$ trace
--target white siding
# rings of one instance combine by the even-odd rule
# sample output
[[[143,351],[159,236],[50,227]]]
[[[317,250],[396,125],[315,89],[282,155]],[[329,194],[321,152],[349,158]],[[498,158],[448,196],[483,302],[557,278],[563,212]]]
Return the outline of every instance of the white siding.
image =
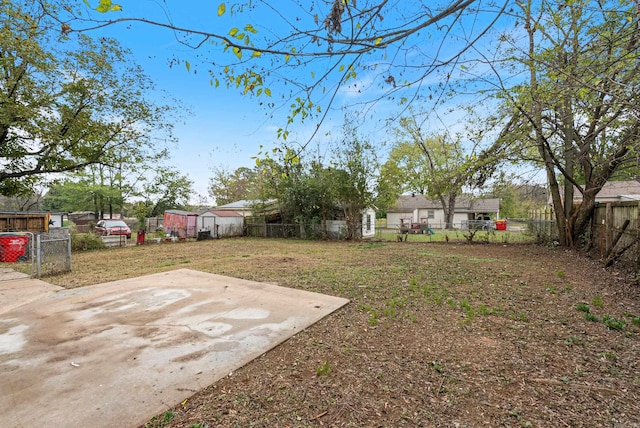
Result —
[[[464,221],[466,221],[470,218],[468,213],[454,213],[453,224],[454,222],[454,228],[455,228],[459,229]]]
[[[387,228],[399,228],[402,223],[404,219],[404,223],[409,223],[413,222],[411,214],[403,213],[387,213]]]
[[[326,220],[326,231],[329,236],[333,239],[343,239],[346,235],[346,221],[342,220]]]
[[[216,216],[211,213],[204,213],[198,216],[197,227],[198,231],[208,230],[210,231],[214,230],[214,226],[216,223]]]
[[[444,210],[440,209],[434,209],[428,210],[424,210],[424,218],[428,217],[428,211],[434,211],[434,218],[428,220],[429,226],[434,229],[444,229],[446,225]]]
[[[216,237],[216,229],[217,231],[217,237],[232,236],[240,236],[243,234],[244,222],[244,217],[219,217],[209,211],[198,216],[197,227],[199,231],[208,230],[210,231],[212,237]]]
[[[220,237],[229,236],[241,236],[243,233],[244,221],[244,217],[216,217],[216,224],[218,227],[218,234]]]
[[[387,213],[387,228],[399,228],[401,223],[401,219],[405,219],[404,223],[422,223],[426,222],[432,229],[444,229],[446,225],[444,211],[443,209],[417,209],[413,214],[407,213]],[[454,227],[459,228],[462,221],[468,219],[468,213],[454,213],[453,224],[454,222]],[[433,218],[429,218],[429,211],[433,211]]]

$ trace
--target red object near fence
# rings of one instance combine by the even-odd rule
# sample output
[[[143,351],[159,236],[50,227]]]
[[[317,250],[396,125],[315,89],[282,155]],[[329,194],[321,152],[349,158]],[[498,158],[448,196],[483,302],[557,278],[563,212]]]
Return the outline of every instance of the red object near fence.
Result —
[[[28,236],[14,235],[0,235],[0,262],[16,262],[22,258],[24,258],[29,238]]]
[[[506,231],[507,229],[507,220],[495,220],[495,222],[496,230],[501,231]]]

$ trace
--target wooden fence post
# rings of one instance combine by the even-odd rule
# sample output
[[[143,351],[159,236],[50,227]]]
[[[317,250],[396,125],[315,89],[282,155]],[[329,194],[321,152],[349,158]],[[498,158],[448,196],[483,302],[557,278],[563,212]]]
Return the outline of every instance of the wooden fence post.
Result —
[[[636,217],[636,225],[635,223],[636,231],[636,241],[637,241],[635,249],[636,276],[640,271],[640,216],[640,201],[638,201]]]
[[[605,211],[605,249],[604,253],[608,255],[611,250],[611,247],[613,239],[613,209],[611,203],[607,203]]]

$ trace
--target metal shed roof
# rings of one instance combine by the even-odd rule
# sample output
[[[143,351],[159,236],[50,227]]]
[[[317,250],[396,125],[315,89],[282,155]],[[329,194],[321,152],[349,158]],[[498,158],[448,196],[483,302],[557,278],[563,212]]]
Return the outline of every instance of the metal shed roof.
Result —
[[[198,214],[199,213],[180,210],[168,210],[164,211],[167,213],[174,214],[192,216],[197,216]]]

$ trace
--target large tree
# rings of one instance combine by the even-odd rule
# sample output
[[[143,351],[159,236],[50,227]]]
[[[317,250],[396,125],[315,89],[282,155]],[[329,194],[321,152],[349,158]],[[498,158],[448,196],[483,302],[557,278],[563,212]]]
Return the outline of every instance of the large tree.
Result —
[[[223,167],[216,167],[213,171],[214,176],[210,178],[209,187],[209,194],[215,201],[216,205],[222,205],[241,200],[251,200],[257,198],[257,185],[259,177],[259,173],[254,169],[243,167],[238,168],[232,172]]]
[[[444,212],[446,228],[452,228],[455,203],[456,199],[462,192],[464,186],[470,181],[469,170],[470,172],[469,157],[465,156],[463,146],[457,137],[452,139],[445,132],[441,135],[430,134],[422,128],[418,116],[411,115],[400,119],[396,134],[399,140],[394,147],[396,149],[407,146],[413,146],[415,155],[419,154],[422,161],[421,169],[415,173],[421,174],[411,180],[420,180],[425,189],[424,193],[430,197],[440,201]]]
[[[327,220],[345,219],[346,225],[344,238],[349,239],[359,239],[363,210],[372,206],[375,199],[375,185],[377,172],[379,167],[375,150],[366,138],[359,134],[356,118],[348,115],[342,129],[342,135],[331,144],[331,154],[327,160],[319,155],[314,157],[296,156],[298,148],[286,144],[265,154],[265,159],[258,158],[256,182],[257,200],[277,199],[283,222],[304,225],[313,225],[320,224]]]
[[[343,129],[342,139],[338,142],[331,171],[332,192],[335,196],[336,205],[342,210],[347,226],[347,239],[356,239],[360,237],[364,209],[371,208],[375,200],[375,194],[374,190],[376,178],[379,167],[375,148],[366,138],[358,132],[358,125],[353,117],[347,117]]]
[[[92,165],[112,166],[123,158],[118,154],[126,154],[128,161],[135,162],[156,152],[157,141],[151,140],[160,133],[170,138],[171,125],[167,117],[168,107],[156,104],[147,98],[154,87],[152,83],[132,61],[127,51],[121,48],[117,41],[102,37],[96,40],[86,35],[68,35],[52,17],[60,12],[59,7],[45,2],[0,1],[0,15],[4,16],[0,29],[0,194],[11,195],[29,192],[33,183],[53,174],[80,170]],[[59,5],[65,12],[71,10],[67,5]]]
[[[519,25],[512,31],[503,35],[501,41],[509,45],[508,62],[528,73],[528,81],[515,87],[502,86],[501,95],[512,115],[502,134],[508,142],[519,142],[535,149],[546,172],[562,243],[571,245],[587,232],[594,210],[596,196],[604,184],[629,161],[635,158],[640,146],[640,33],[637,1],[603,2],[582,0],[567,3],[552,1],[519,3]],[[582,204],[573,205],[573,193],[582,192]],[[517,37],[521,31],[525,39]]]
[[[152,217],[158,217],[162,216],[165,210],[174,209],[186,210],[191,199],[194,195],[193,183],[187,176],[182,174],[173,167],[163,166],[158,166],[154,171],[147,174],[141,178],[140,191],[135,195],[140,198],[132,204],[132,213],[138,220],[138,228],[143,231],[145,227],[145,219]]]
[[[142,185],[142,190],[140,193],[143,199],[142,203],[139,203],[136,208],[138,218],[161,216],[168,209],[187,209],[191,198],[194,194],[193,185],[193,181],[174,168],[161,166],[156,169],[153,176],[145,179]]]
[[[380,185],[386,189],[394,196],[394,200],[400,195],[407,192],[419,194],[427,194],[429,177],[429,163],[425,153],[420,146],[411,140],[406,141],[400,140],[394,143],[389,154],[387,161],[382,165],[380,173]]]

